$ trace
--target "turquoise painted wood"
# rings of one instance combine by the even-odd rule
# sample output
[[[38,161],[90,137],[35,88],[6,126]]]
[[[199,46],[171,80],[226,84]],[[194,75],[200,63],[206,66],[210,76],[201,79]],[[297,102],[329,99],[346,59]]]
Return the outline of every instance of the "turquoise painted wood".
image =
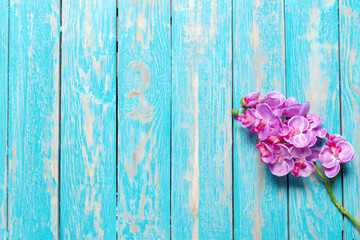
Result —
[[[354,217],[360,220],[359,123],[360,91],[359,66],[360,3],[348,0],[264,0],[187,0],[127,1],[119,0],[97,1],[44,0],[40,1],[1,0],[0,5],[0,239],[244,239],[343,239],[360,239],[360,231],[344,218],[330,200],[323,184],[315,175],[307,179],[291,177],[273,177],[255,149],[256,138],[244,130],[231,116],[231,109],[239,107],[241,97],[252,91],[268,92],[276,90],[312,104],[311,113],[320,113],[330,133],[342,133],[354,146],[356,156],[333,186],[336,197]]]
[[[360,162],[359,157],[360,145],[360,119],[359,115],[360,99],[360,73],[359,69],[360,63],[359,53],[360,49],[360,17],[360,2],[355,1],[341,0],[339,5],[340,21],[340,58],[341,80],[342,125],[342,131],[345,138],[352,143],[355,151],[355,160],[350,163],[344,170],[343,180],[344,184],[344,206],[356,219],[360,220],[360,206],[358,201],[360,193]],[[344,235],[345,239],[360,239],[360,232],[349,220],[345,219]]]
[[[241,98],[251,92],[259,91],[263,93],[276,90],[285,94],[285,48],[284,37],[283,4],[281,0],[275,1],[254,1],[250,5],[248,1],[234,1],[233,17],[234,51],[234,82],[233,87],[234,97],[233,101],[234,108],[239,108]],[[246,130],[242,128],[240,122],[234,122],[234,199],[235,239],[287,239],[288,235],[287,202],[287,177],[279,178],[272,176],[267,166],[260,161],[259,153],[255,146],[257,140]]]
[[[7,93],[8,87],[8,24],[8,1],[0,1],[0,12],[4,14],[0,14],[0,23],[3,25],[0,28],[0,239],[7,239],[7,119],[8,121],[7,115],[8,97]]]
[[[172,198],[171,221],[172,239],[232,239],[232,230],[232,133],[231,129],[232,123],[231,111],[232,93],[232,49],[231,26],[231,1],[227,0],[223,1],[186,1],[174,0],[172,4],[172,154]]]
[[[119,6],[118,43],[119,41],[118,66],[118,104],[119,108],[118,115],[118,147],[119,151],[118,156],[118,239],[170,239],[170,157],[171,77],[170,2],[166,0],[156,1],[141,1],[120,1]]]
[[[9,239],[58,239],[58,154],[59,86],[59,3],[50,1],[32,1],[24,1],[10,2],[9,16],[10,22],[9,51],[9,121],[8,125],[9,137],[8,142],[9,146],[8,193],[8,231]]]
[[[288,97],[295,97],[301,102],[309,101],[311,105],[310,113],[318,113],[323,119],[326,128],[330,134],[340,133],[339,73],[338,50],[338,7],[336,1],[307,1],[287,0],[285,4],[286,53],[287,93]],[[343,221],[341,214],[331,201],[321,179],[314,174],[309,179],[289,177],[290,239],[341,239]],[[333,186],[335,197],[341,204],[342,200],[341,189],[341,179],[337,180]]]
[[[62,0],[62,40],[61,135],[60,214],[60,239],[115,239],[116,235],[116,1],[98,1],[94,0],[78,1]]]

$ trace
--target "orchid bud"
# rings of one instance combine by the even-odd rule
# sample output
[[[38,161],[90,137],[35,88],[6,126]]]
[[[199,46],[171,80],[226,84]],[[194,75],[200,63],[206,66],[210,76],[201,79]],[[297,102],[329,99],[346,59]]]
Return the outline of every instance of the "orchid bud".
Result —
[[[236,109],[232,109],[232,111],[231,111],[233,115],[238,116],[239,115],[239,111]]]
[[[242,97],[241,100],[241,105],[246,105],[247,104],[244,97]]]

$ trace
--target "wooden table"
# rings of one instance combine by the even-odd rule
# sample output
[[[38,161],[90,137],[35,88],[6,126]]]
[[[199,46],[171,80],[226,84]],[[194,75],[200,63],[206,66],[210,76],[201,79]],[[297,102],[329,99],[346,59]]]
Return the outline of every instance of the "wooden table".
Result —
[[[360,233],[333,205],[320,179],[314,175],[306,179],[291,176],[279,178],[271,175],[266,165],[260,162],[255,139],[233,120],[230,109],[239,107],[241,97],[253,91],[267,92],[275,90],[311,103],[311,112],[321,114],[330,133],[341,133],[353,144],[356,156],[333,186],[336,197],[356,219],[360,219],[360,162],[359,158],[360,114],[360,2],[353,0],[253,0],[148,0],[0,0],[0,239],[275,239],[342,239],[360,239]]]

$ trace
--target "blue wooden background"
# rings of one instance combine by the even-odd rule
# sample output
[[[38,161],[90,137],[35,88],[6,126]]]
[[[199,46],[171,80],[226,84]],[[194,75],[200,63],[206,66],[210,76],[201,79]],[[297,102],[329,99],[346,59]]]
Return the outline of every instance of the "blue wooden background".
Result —
[[[321,181],[315,175],[307,179],[290,176],[281,178],[272,176],[266,166],[260,162],[253,137],[232,120],[231,109],[239,107],[241,97],[252,91],[266,92],[276,90],[312,104],[311,111],[321,114],[330,133],[341,133],[353,144],[356,154],[355,160],[347,166],[334,185],[335,196],[355,218],[360,219],[360,113],[360,2],[355,0],[123,0],[0,0],[0,239],[261,239],[360,239],[360,231],[341,215],[330,200]]]

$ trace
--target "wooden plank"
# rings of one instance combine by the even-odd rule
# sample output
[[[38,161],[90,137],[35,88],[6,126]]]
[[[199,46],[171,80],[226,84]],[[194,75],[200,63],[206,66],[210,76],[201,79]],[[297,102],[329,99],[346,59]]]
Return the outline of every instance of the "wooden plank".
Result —
[[[336,1],[311,1],[289,0],[285,1],[286,31],[286,52],[287,92],[288,97],[295,97],[301,102],[309,101],[311,105],[310,113],[317,113],[322,117],[324,122],[323,126],[332,134],[340,133],[339,94],[338,37],[338,9]],[[341,239],[342,225],[342,216],[331,201],[323,183],[317,175],[313,173],[311,177],[304,179],[291,176],[289,184],[290,234],[290,239]],[[341,181],[339,178],[333,186],[335,196],[338,201],[342,202],[341,189]]]
[[[219,1],[214,0],[190,1],[173,0],[172,5],[172,145],[172,239],[232,239],[232,128],[231,106],[232,98],[232,71],[231,0]]]
[[[119,164],[118,168],[119,174],[118,217],[119,223],[118,232],[119,239],[170,239],[170,113],[171,94],[170,5],[169,0],[151,1],[141,0],[137,1],[119,1],[119,58],[118,70],[119,92],[118,98],[119,108],[119,135],[118,139],[119,153]]]
[[[360,33],[360,20],[359,16],[360,12],[360,2],[356,1],[342,0],[340,2],[340,49],[341,86],[342,120],[342,132],[345,139],[352,143],[355,151],[355,159],[344,168],[344,177],[343,181],[344,185],[344,206],[347,211],[358,220],[360,219],[360,206],[358,201],[360,194],[360,163],[359,159],[360,143],[360,117],[359,113],[360,101],[360,73],[359,69]],[[344,235],[344,239],[360,239],[360,231],[345,217]]]
[[[10,1],[10,27],[9,106],[9,197],[8,215],[9,221],[9,239],[58,239],[58,159],[59,81],[59,6],[58,1],[40,1],[33,0],[29,1]]]
[[[234,108],[239,108],[241,98],[249,93],[257,91],[262,93],[262,96],[268,92],[276,90],[285,94],[285,62],[283,9],[282,0],[270,1],[255,1],[250,3],[243,0],[234,2],[233,16],[234,20],[233,28],[234,40]],[[235,239],[287,239],[288,233],[287,228],[288,224],[287,215],[287,178],[272,176],[267,166],[260,161],[259,153],[255,146],[257,141],[254,135],[241,127],[240,122],[234,122],[234,203]]]
[[[7,127],[8,89],[8,40],[8,1],[0,1],[0,20],[0,85],[0,148],[0,239],[7,239]]]
[[[78,1],[62,0],[63,9],[62,60],[61,136],[61,201],[60,224],[61,238],[68,239],[114,239],[116,235],[116,1],[100,1],[94,0]]]

